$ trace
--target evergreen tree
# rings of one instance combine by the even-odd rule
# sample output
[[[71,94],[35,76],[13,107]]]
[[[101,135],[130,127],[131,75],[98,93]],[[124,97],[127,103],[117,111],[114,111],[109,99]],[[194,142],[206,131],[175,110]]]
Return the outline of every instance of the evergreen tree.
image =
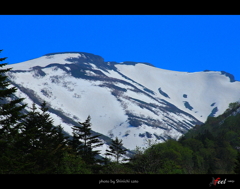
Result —
[[[127,150],[125,149],[123,149],[123,147],[122,140],[119,140],[116,136],[115,140],[112,140],[112,144],[109,146],[110,150],[106,150],[106,154],[104,155],[109,155],[115,157],[118,164],[119,162],[119,158],[123,155],[125,155]],[[124,160],[126,160],[125,158]]]
[[[238,153],[236,161],[236,165],[234,169],[234,171],[236,174],[240,174],[240,151],[238,151]]]
[[[79,125],[74,126],[72,127],[73,131],[73,138],[70,144],[78,155],[80,155],[85,162],[90,165],[92,165],[100,161],[96,159],[96,155],[100,154],[99,151],[100,150],[93,150],[93,149],[102,145],[104,145],[98,137],[101,135],[97,135],[93,136],[91,133],[91,124],[90,122],[91,118],[92,117],[88,116],[85,122],[79,122]]]
[[[26,104],[22,105],[19,104],[25,99],[21,98],[16,98],[14,95],[17,89],[16,87],[7,88],[10,84],[10,82],[7,77],[5,73],[9,72],[12,68],[8,68],[6,69],[0,69],[0,125],[3,127],[1,131],[6,131],[10,132],[10,129],[15,126],[19,121],[20,120],[25,117],[21,112],[26,106]],[[6,66],[8,64],[6,63],[2,63],[4,64],[0,64],[0,67]],[[0,58],[0,61],[2,61],[6,59],[7,58]],[[1,49],[0,52],[2,51]]]
[[[23,98],[18,98],[13,94],[18,90],[14,87],[10,87],[10,82],[6,74],[8,72],[12,69],[8,68],[6,69],[0,69],[0,173],[13,173],[17,163],[17,157],[18,157],[15,144],[18,139],[19,133],[21,126],[21,120],[26,116],[22,112],[26,105],[22,103]],[[1,63],[0,68],[1,68],[7,65],[7,63]],[[0,61],[3,61],[7,58],[0,58]]]
[[[55,127],[53,124],[53,120],[47,112],[48,108],[46,106],[46,102],[41,103],[41,112],[36,111],[37,109],[34,103],[31,112],[28,113],[26,118],[23,122],[23,127],[20,135],[20,139],[18,143],[18,149],[21,153],[22,157],[22,162],[25,163],[23,169],[19,170],[19,173],[58,173],[58,168],[61,164],[64,156],[64,151],[66,148],[67,138],[63,136],[62,129],[60,126]]]

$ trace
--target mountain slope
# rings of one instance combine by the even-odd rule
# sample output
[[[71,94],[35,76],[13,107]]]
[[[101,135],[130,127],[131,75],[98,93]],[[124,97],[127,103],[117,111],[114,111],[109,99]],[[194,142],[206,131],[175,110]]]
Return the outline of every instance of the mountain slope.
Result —
[[[13,68],[8,74],[9,78],[14,86],[19,89],[17,95],[24,98],[29,105],[33,102],[39,104],[44,100],[50,105],[50,114],[54,119],[56,125],[61,124],[66,132],[71,133],[71,126],[79,121],[83,123],[89,114],[92,119],[92,130],[103,135],[102,139],[106,141],[106,145],[101,149],[105,150],[111,138],[117,137],[123,140],[123,145],[132,151],[136,146],[145,146],[145,139],[158,140],[159,143],[169,138],[178,138],[196,124],[200,124],[206,120],[209,115],[216,116],[224,112],[230,102],[239,100],[240,83],[234,80],[230,75],[225,72],[216,72],[210,71],[190,73],[165,70],[157,68],[148,63],[143,63],[125,62],[121,63],[111,62],[105,62],[102,57],[88,53],[78,52],[67,52],[63,53],[53,53],[45,55],[41,57],[17,64],[7,65]]]

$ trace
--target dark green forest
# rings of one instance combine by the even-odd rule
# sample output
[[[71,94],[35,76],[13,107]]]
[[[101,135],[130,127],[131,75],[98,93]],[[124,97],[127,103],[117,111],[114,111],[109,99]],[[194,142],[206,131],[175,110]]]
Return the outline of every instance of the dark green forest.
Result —
[[[53,120],[48,113],[48,105],[43,101],[39,109],[35,104],[28,105],[23,103],[24,99],[16,97],[14,94],[18,88],[13,87],[9,88],[10,82],[5,74],[12,69],[3,69],[7,63],[0,63],[0,173],[3,174],[240,174],[240,112],[236,113],[240,106],[240,102],[234,102],[229,104],[229,108],[221,115],[217,117],[209,117],[204,124],[195,126],[185,134],[177,140],[170,139],[162,143],[154,144],[145,149],[138,147],[134,150],[134,155],[126,159],[119,161],[126,153],[121,140],[117,138],[112,139],[112,143],[106,151],[105,157],[100,158],[100,152],[95,148],[104,144],[98,139],[99,135],[93,135],[91,132],[91,119],[90,114],[85,120],[72,127],[72,137],[66,136],[61,125],[55,126]],[[31,111],[25,112],[25,106],[31,107]],[[0,61],[5,61],[6,58],[0,58]]]

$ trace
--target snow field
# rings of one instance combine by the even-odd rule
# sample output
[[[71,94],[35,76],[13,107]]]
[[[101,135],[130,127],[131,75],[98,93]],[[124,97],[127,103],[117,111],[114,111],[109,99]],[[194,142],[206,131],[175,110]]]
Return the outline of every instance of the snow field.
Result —
[[[84,122],[89,114],[91,117],[92,129],[97,132],[109,136],[117,136],[122,139],[124,146],[132,150],[137,146],[146,147],[144,140],[148,137],[139,137],[139,134],[143,135],[147,132],[153,135],[151,141],[157,138],[152,134],[161,135],[169,135],[178,139],[181,135],[175,128],[168,127],[168,131],[143,125],[139,127],[129,127],[128,118],[122,105],[111,93],[111,89],[100,87],[97,85],[104,84],[100,81],[89,81],[81,79],[77,79],[73,77],[57,67],[45,68],[43,70],[47,75],[43,77],[37,76],[35,71],[31,70],[31,67],[38,66],[44,67],[54,62],[62,64],[71,63],[65,60],[67,58],[82,56],[78,53],[67,53],[54,55],[45,56],[24,62],[21,64],[8,65],[8,67],[14,67],[14,70],[28,70],[29,72],[10,73],[15,77],[14,81],[18,84],[24,84],[24,87],[32,89],[42,99],[51,104],[52,108],[59,110],[71,118],[78,117],[80,122]],[[217,107],[219,111],[216,114],[216,116],[224,112],[230,102],[234,102],[240,99],[240,93],[235,92],[240,90],[240,82],[229,82],[229,78],[223,75],[219,72],[196,72],[192,73],[164,70],[143,64],[129,65],[116,65],[119,72],[140,84],[154,91],[155,95],[150,94],[157,99],[163,99],[173,104],[182,110],[192,115],[204,123],[213,108]],[[114,85],[127,89],[121,97],[122,103],[127,105],[127,110],[138,116],[149,117],[160,121],[164,121],[164,117],[167,116],[176,121],[186,121],[190,123],[191,119],[185,115],[177,115],[170,112],[166,114],[153,108],[156,114],[144,108],[139,107],[134,101],[128,98],[131,97],[149,103],[158,103],[146,95],[133,92],[133,87],[115,81]],[[95,64],[90,64],[93,69],[99,70],[109,77],[124,80],[143,90],[141,86],[125,78],[114,70],[105,71],[98,68]],[[50,113],[50,115],[54,120],[55,125],[61,124],[68,133],[71,134],[71,125],[65,124],[57,115]],[[30,106],[32,101],[23,93],[19,92],[17,93],[27,100],[25,100]],[[169,95],[170,99],[161,95],[158,90],[159,88]],[[194,108],[191,110],[187,109],[184,105],[185,100]],[[45,96],[41,91],[43,88],[50,96]],[[108,145],[104,145],[101,149],[104,153]],[[88,70],[89,75],[96,74]],[[183,98],[183,94],[187,94],[187,98]],[[53,78],[56,83],[52,85]],[[216,105],[211,106],[212,102]],[[65,66],[68,70],[71,68]]]
[[[214,107],[209,106],[214,102],[218,105],[218,109],[225,110],[228,106],[229,102],[233,102],[239,99],[240,95],[235,92],[237,88],[240,90],[239,82],[230,83],[229,78],[225,76],[220,74],[220,72],[197,72],[191,73],[185,72],[181,72],[165,70],[148,66],[144,64],[137,64],[134,66],[124,65],[118,64],[120,65],[116,65],[119,71],[128,77],[154,91],[157,97],[162,98],[171,103],[175,105],[182,110],[187,112],[194,116],[198,119],[203,122],[207,119],[207,117],[211,112]],[[170,96],[170,99],[163,96],[159,94],[158,89],[160,87],[166,93]],[[187,109],[184,105],[183,101],[187,101],[194,109],[192,111]],[[189,96],[187,98],[183,98],[183,94],[187,94]],[[218,115],[224,112],[219,111],[215,114]],[[181,88],[177,87],[181,85]]]
[[[30,60],[23,62],[12,65],[6,65],[9,67],[14,67],[15,70],[28,70],[32,68],[30,67],[39,66],[44,67],[52,63],[57,63],[55,62],[62,64],[69,63],[73,63],[65,60],[65,59],[70,58],[76,58],[80,56],[81,58],[81,54],[77,53],[65,53],[63,54],[59,54],[47,56],[41,56],[41,57]]]
[[[115,125],[127,119],[127,117],[122,107],[121,106],[120,102],[116,101],[110,90],[107,90],[91,83],[85,80],[75,78],[70,76],[62,78],[59,84],[50,86],[49,89],[52,93],[54,97],[50,99],[42,94],[41,91],[42,87],[48,88],[45,84],[43,87],[43,83],[51,83],[48,73],[52,71],[52,68],[46,68],[42,70],[48,75],[39,79],[30,79],[32,76],[32,72],[18,73],[15,81],[18,83],[21,81],[25,83],[27,79],[33,81],[24,86],[33,89],[42,99],[51,104],[52,107],[56,109],[62,109],[66,115],[74,115],[80,118],[80,122],[84,122],[89,114],[92,119],[92,127],[94,131],[104,134]],[[66,88],[62,87],[62,82],[69,82],[75,85],[71,87],[75,90],[73,91],[68,91]],[[69,99],[69,93],[75,93],[80,95],[80,98],[73,98]],[[64,71],[60,69],[54,71],[54,75],[63,75]],[[99,112],[99,106],[103,110]],[[79,115],[75,114],[79,111]],[[110,105],[109,101],[112,102]]]

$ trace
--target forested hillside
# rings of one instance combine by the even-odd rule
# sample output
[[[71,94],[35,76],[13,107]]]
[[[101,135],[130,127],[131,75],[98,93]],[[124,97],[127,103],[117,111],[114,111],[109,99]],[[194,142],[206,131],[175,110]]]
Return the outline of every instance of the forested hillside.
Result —
[[[239,173],[239,159],[240,155],[239,151],[240,147],[240,113],[239,115],[240,104],[237,102],[229,104],[229,109],[223,114],[215,118],[211,117],[206,121],[206,123],[200,126],[196,126],[183,136],[177,141],[173,140],[169,140],[163,143],[153,145],[143,152],[138,152],[138,154],[131,162],[136,172],[145,173],[162,173],[167,174],[176,173],[183,174],[181,173],[194,174],[230,174]]]

